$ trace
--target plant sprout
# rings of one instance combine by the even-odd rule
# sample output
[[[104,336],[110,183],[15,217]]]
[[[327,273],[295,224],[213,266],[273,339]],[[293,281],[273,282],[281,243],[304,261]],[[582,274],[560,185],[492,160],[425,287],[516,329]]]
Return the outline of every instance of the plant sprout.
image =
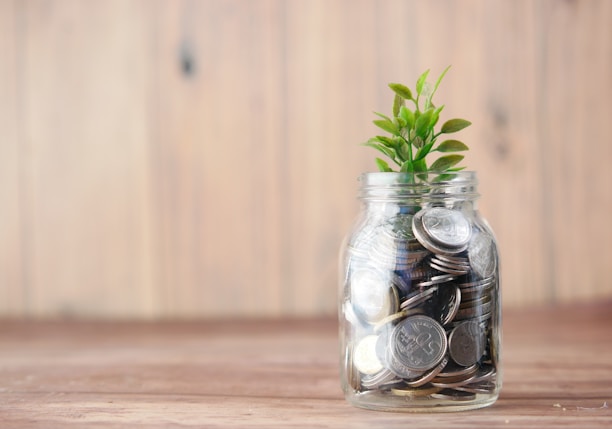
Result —
[[[455,133],[469,126],[471,122],[459,118],[451,119],[443,123],[437,133],[435,129],[444,105],[437,107],[433,104],[432,99],[440,83],[450,67],[449,65],[442,73],[433,87],[426,80],[430,70],[425,71],[418,79],[416,83],[416,95],[405,85],[398,83],[389,83],[389,87],[395,94],[391,117],[374,111],[378,118],[372,122],[381,129],[391,134],[390,136],[377,136],[368,140],[365,145],[374,148],[386,156],[398,170],[394,170],[387,161],[376,157],[376,163],[380,171],[385,172],[397,171],[411,173],[442,173],[459,171],[466,167],[456,167],[463,160],[464,156],[454,153],[469,150],[468,145],[456,139],[447,139],[438,143],[440,136]],[[428,166],[426,157],[435,152],[444,153]]]

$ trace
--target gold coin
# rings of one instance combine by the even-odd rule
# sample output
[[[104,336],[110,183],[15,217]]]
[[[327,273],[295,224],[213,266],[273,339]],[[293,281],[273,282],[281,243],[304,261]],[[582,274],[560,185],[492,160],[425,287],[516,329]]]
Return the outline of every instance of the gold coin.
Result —
[[[392,393],[398,396],[417,397],[423,397],[428,396],[434,394],[438,392],[443,389],[436,387],[422,387],[418,388],[395,388],[391,389]]]

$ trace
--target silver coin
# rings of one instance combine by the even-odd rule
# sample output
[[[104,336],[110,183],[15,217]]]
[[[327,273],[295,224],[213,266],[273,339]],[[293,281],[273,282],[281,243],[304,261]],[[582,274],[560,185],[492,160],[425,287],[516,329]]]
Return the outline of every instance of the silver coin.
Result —
[[[461,275],[465,274],[469,272],[469,269],[461,268],[453,268],[443,265],[435,263],[433,260],[429,263],[430,267],[431,267],[441,272],[442,272],[453,275]]]
[[[495,379],[497,374],[496,369],[494,365],[483,365],[480,369],[476,375],[470,382],[470,384],[477,383],[489,382]]]
[[[451,388],[464,385],[471,382],[477,376],[478,365],[474,365],[476,368],[467,372],[465,372],[459,375],[451,376],[443,376],[439,374],[431,381],[432,385],[436,385],[438,387],[447,388]],[[451,363],[452,366],[452,360]]]
[[[496,387],[495,383],[489,382],[483,382],[481,383],[477,383],[469,384],[462,386],[458,386],[454,388],[454,390],[472,393],[482,393],[486,394],[491,393],[495,391]]]
[[[461,303],[461,291],[459,287],[455,287],[455,291],[445,303],[441,307],[441,311],[440,320],[442,325],[444,326],[450,323],[455,317],[460,307]]]
[[[481,299],[486,297],[491,298],[491,292],[489,287],[488,290],[466,289],[460,288],[462,292],[462,299],[466,302],[470,302]]]
[[[430,259],[430,263],[436,264],[436,265],[449,268],[458,271],[462,273],[467,273],[471,271],[470,265],[468,264],[457,263],[445,260],[440,258],[436,255]]]
[[[367,270],[363,269],[351,274],[351,301],[353,305],[355,313],[363,320],[369,323],[375,323],[388,315],[397,311],[397,292],[387,276],[382,273],[375,270]]]
[[[437,377],[439,380],[443,380],[445,378],[451,378],[462,377],[469,378],[477,372],[479,368],[477,364],[471,365],[473,366],[464,367],[456,364],[451,361],[444,369],[443,371],[439,373]]]
[[[421,287],[429,287],[435,285],[437,285],[449,282],[455,279],[455,276],[449,274],[445,274],[443,275],[435,276],[430,278],[430,280],[418,283],[417,287],[423,288]]]
[[[440,261],[441,261],[453,264],[455,266],[463,266],[470,267],[469,259],[465,257],[459,256],[441,255],[437,255],[434,257]]]
[[[412,223],[413,215],[407,214],[400,214],[390,219],[389,222],[391,226],[391,229],[395,236],[400,237],[406,239],[410,239],[414,238],[412,230]]]
[[[492,304],[490,301],[480,305],[473,307],[469,307],[463,308],[458,310],[455,316],[455,320],[461,320],[472,319],[484,314],[490,313]]]
[[[492,298],[491,294],[484,294],[486,295],[482,295],[470,300],[462,300],[459,309],[472,308],[474,308],[485,304],[491,302]]]
[[[463,401],[471,401],[476,399],[476,394],[469,392],[460,391],[453,389],[445,389],[431,395],[432,398],[440,399],[444,400]]]
[[[387,369],[384,369],[378,373],[373,375],[368,375],[361,378],[361,384],[364,388],[369,389],[377,389],[384,385],[400,383],[402,380],[397,377],[397,376]]]
[[[385,317],[374,325],[374,330],[377,334],[383,332],[387,328],[389,324],[395,324],[405,318],[411,316],[424,314],[424,309],[416,307],[418,308],[404,309],[395,313]]]
[[[400,309],[404,310],[405,309],[409,309],[415,307],[431,298],[433,294],[438,290],[438,286],[433,286],[428,288],[422,291],[417,292],[414,294],[406,298],[400,305]]]
[[[410,370],[417,372],[423,372],[433,368],[440,363],[447,351],[447,339],[446,334],[442,326],[433,319],[427,316],[418,315],[409,317],[398,323],[391,334],[390,341],[390,350],[392,355]]]
[[[486,339],[484,331],[477,322],[467,321],[460,324],[452,330],[448,339],[450,355],[454,362],[463,366],[470,366],[478,362],[485,352]]]
[[[378,339],[378,335],[368,335],[361,339],[357,344],[353,352],[353,363],[355,367],[360,373],[370,375],[377,373],[383,369],[383,364],[378,358],[376,351],[376,346]]]
[[[404,364],[393,352],[393,347],[391,346],[388,350],[386,357],[385,362],[387,369],[397,376],[401,378],[406,380],[410,380],[415,379],[422,376],[425,371],[420,370],[416,370]]]
[[[454,388],[466,385],[472,383],[475,378],[475,374],[458,380],[442,379],[437,378],[431,382],[432,386],[443,388]]]
[[[475,273],[482,278],[486,278],[492,276],[495,272],[497,263],[495,255],[495,246],[492,238],[490,235],[483,233],[478,233],[471,240],[468,247],[468,252],[470,264]]]
[[[457,285],[463,289],[461,290],[482,289],[492,286],[495,282],[495,280],[496,280],[494,276],[491,276],[484,279],[476,281],[464,283]]]
[[[428,250],[436,254],[453,255],[460,252],[464,250],[467,246],[461,248],[445,247],[435,243],[431,238],[427,236],[423,229],[422,225],[415,219],[415,230],[414,228],[415,235],[421,244]]]
[[[460,211],[437,207],[422,210],[415,215],[415,218],[420,217],[425,233],[438,244],[446,247],[457,248],[461,248],[465,246],[469,243],[471,235],[471,227],[469,221]]]
[[[432,380],[442,371],[449,361],[448,357],[445,356],[441,362],[436,367],[429,371],[425,373],[420,377],[416,379],[404,382],[405,384],[411,387],[419,387],[424,385],[428,383]]]
[[[435,255],[431,258],[435,263],[455,268],[461,268],[472,269],[468,261],[461,261],[460,258],[448,257],[445,255]]]

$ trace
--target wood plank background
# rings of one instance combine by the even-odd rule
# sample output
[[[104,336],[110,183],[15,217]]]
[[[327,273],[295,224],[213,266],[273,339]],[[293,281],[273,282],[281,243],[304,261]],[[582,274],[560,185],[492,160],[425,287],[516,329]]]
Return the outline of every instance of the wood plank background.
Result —
[[[531,1],[471,0],[463,1],[285,0],[110,0],[98,3],[73,0],[0,0],[0,316],[138,318],[322,315],[335,313],[337,251],[357,212],[356,190],[358,173],[374,169],[372,150],[358,146],[375,132],[372,110],[389,112],[392,98],[385,84],[393,80],[412,84],[427,67],[436,75],[453,64],[436,98],[445,105],[445,118],[459,116],[471,119],[474,125],[461,134],[472,150],[467,154],[467,165],[480,173],[481,209],[496,232],[501,246],[504,304],[510,306],[593,300],[612,295],[612,284],[607,275],[612,258],[612,168],[612,1]]]

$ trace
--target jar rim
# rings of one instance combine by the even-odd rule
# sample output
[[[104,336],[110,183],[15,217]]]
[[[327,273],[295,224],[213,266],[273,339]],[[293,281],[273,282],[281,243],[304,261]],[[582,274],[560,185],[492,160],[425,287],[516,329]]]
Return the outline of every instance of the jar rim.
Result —
[[[379,186],[390,185],[416,185],[436,183],[438,184],[443,183],[470,182],[477,183],[477,171],[463,170],[462,171],[441,173],[437,172],[414,173],[398,172],[367,172],[363,173],[359,176],[359,180],[365,185]]]
[[[439,199],[452,197],[464,200],[476,200],[479,196],[477,189],[478,185],[477,172],[463,170],[458,172],[438,173],[431,173],[373,172],[362,173],[359,177],[360,185],[360,199],[371,201],[390,201],[419,198]]]

